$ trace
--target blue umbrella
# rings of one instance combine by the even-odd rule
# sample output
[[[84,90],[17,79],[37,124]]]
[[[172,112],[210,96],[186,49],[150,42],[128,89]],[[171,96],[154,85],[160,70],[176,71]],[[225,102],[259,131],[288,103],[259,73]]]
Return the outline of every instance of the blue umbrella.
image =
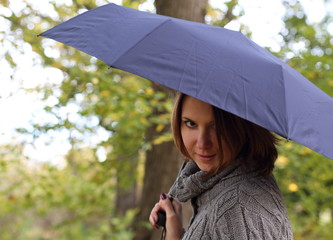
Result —
[[[333,99],[292,68],[261,47],[238,32],[205,24],[192,22],[140,11],[113,4],[109,4],[88,11],[61,24],[41,34],[41,36],[53,39],[78,49],[103,61],[110,66],[130,72],[194,97],[237,115],[261,126],[286,138],[304,145],[328,157],[333,159]]]

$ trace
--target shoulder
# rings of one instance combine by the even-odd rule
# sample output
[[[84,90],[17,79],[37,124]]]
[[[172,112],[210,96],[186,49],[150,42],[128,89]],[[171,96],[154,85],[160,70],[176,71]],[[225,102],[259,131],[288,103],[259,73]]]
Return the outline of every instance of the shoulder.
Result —
[[[239,182],[228,191],[228,194],[219,196],[216,206],[216,227],[218,234],[221,234],[235,237],[230,239],[261,239],[265,236],[270,236],[279,237],[276,239],[292,239],[292,234],[291,227],[283,199],[279,189],[273,177],[264,178],[260,177],[253,177],[243,181]]]
[[[278,212],[285,212],[285,206],[284,201],[278,186],[273,176],[267,177],[252,176],[248,178],[244,178],[240,181],[235,183],[231,186],[225,188],[225,191],[222,191],[217,198],[217,206],[216,206],[219,210],[219,214],[222,215],[226,212],[231,211],[236,207],[243,208],[249,211],[253,212],[257,212],[259,214],[275,214]]]

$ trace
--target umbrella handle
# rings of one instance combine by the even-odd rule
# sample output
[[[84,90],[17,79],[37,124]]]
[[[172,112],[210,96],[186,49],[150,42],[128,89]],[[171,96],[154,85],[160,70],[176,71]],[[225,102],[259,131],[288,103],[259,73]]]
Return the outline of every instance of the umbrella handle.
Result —
[[[165,227],[166,221],[166,213],[164,211],[160,210],[157,212],[158,218],[156,224],[162,227]]]

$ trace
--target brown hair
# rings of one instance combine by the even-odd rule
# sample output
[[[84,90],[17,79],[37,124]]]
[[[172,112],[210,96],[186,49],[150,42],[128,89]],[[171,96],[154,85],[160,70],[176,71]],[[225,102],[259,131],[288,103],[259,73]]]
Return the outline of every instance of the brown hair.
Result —
[[[255,170],[260,176],[267,176],[271,175],[278,153],[275,145],[278,140],[276,136],[266,129],[219,108],[212,106],[216,125],[216,132],[219,148],[223,154],[222,143],[222,138],[231,153],[231,161],[226,162],[227,160],[222,157],[220,159],[220,164],[218,169],[213,169],[212,172],[208,173],[210,175],[222,168],[229,166],[232,160],[238,158],[242,157],[242,164],[246,170]],[[190,157],[183,142],[181,134],[181,118],[183,101],[187,95],[182,93],[178,93],[175,101],[172,119],[172,127],[175,144],[182,155],[189,161]]]

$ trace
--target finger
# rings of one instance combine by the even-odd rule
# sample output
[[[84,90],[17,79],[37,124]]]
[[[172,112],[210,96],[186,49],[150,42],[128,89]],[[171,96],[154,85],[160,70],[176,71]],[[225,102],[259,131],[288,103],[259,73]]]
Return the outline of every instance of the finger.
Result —
[[[174,200],[172,203],[173,208],[177,214],[178,215],[180,215],[182,212],[182,205],[178,202]]]
[[[182,222],[181,207],[180,203],[174,200],[172,202],[166,197],[167,196],[162,194],[159,203],[160,206],[165,209],[166,215],[166,227],[167,237],[171,239],[179,239],[183,232]]]
[[[170,215],[168,216],[175,214],[175,209],[174,211],[173,205],[169,198],[168,198],[166,194],[162,193],[164,194],[161,194],[160,198],[159,205],[163,211],[164,210],[166,212],[167,216]]]
[[[158,227],[160,226],[155,223],[157,222],[154,217],[150,217],[149,221],[150,221],[151,226],[157,229],[160,228]]]
[[[154,213],[151,213],[149,217],[149,221],[153,227],[156,223],[156,220],[157,222],[155,215],[154,217]]]
[[[161,211],[161,205],[160,207],[159,203],[156,203],[151,212],[151,213],[149,217],[149,221],[154,228],[158,228],[160,227],[156,224],[157,222],[158,217],[157,213],[160,209]]]
[[[157,212],[159,209],[159,205],[157,202],[153,208],[150,213],[149,220],[152,224],[155,224],[157,220]]]

